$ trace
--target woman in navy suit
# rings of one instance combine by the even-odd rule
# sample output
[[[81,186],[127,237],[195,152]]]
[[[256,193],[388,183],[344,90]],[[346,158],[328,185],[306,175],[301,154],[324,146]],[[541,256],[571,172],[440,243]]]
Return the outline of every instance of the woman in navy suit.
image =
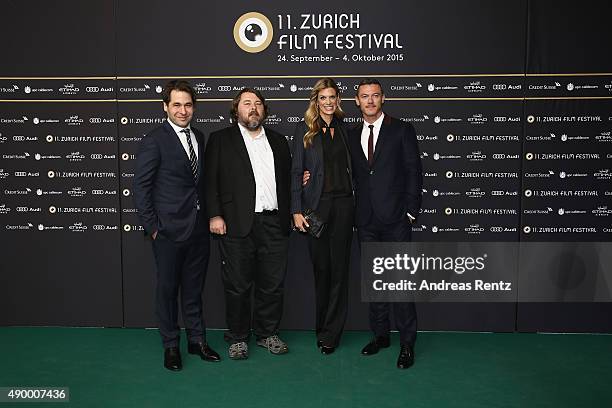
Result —
[[[304,115],[304,121],[298,124],[294,134],[291,189],[291,210],[296,229],[305,232],[309,226],[303,215],[304,210],[314,210],[315,214],[326,224],[322,234],[318,239],[308,235],[310,253],[314,272],[316,304],[316,324],[317,344],[322,354],[332,354],[338,345],[346,321],[348,304],[348,279],[354,215],[351,159],[348,147],[347,131],[342,119],[344,114],[340,106],[339,88],[332,78],[322,78],[316,82],[311,92],[309,105]],[[302,182],[305,170],[311,174],[305,186]]]

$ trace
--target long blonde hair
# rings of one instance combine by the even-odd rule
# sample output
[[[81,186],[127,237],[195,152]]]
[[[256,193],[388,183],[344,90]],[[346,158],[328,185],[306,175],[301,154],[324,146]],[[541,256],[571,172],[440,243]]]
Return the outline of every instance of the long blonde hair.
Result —
[[[344,113],[340,106],[340,91],[337,85],[333,79],[326,77],[327,78],[322,78],[315,83],[310,95],[309,106],[304,115],[304,120],[308,128],[308,130],[303,138],[304,149],[312,145],[314,136],[320,132],[321,128],[319,119],[320,117],[318,107],[318,101],[317,101],[319,92],[325,89],[330,88],[334,89],[338,98],[338,103],[334,115],[336,118],[340,119],[344,117]]]

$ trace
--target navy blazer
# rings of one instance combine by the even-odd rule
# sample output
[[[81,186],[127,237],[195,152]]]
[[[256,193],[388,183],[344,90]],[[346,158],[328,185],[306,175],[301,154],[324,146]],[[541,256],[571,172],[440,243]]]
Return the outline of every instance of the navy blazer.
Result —
[[[356,223],[358,227],[363,226],[370,222],[372,213],[385,224],[391,224],[407,218],[407,213],[416,218],[421,208],[423,178],[421,161],[414,127],[410,123],[401,121],[385,114],[375,148],[372,167],[368,162],[361,145],[361,138],[362,126],[358,126],[349,132],[349,146],[351,150],[353,161],[353,170],[356,205]]]
[[[187,240],[192,234],[206,232],[207,223],[199,228],[203,231],[195,231],[198,200],[206,220],[204,193],[204,178],[202,174],[204,161],[205,141],[203,133],[196,129],[191,127],[198,143],[198,172],[197,183],[193,176],[188,155],[182,145],[175,131],[166,120],[162,125],[156,128],[146,135],[140,143],[136,161],[136,166],[133,183],[133,198],[141,222],[147,234],[152,234],[156,231],[165,237],[178,242]]]
[[[324,180],[323,146],[321,136],[318,134],[314,136],[312,145],[308,148],[304,149],[303,138],[308,129],[307,124],[303,121],[297,124],[294,134],[293,141],[292,163],[291,176],[291,214],[302,213],[305,209],[310,209],[314,210],[318,208],[319,201],[323,190]],[[351,157],[348,144],[348,132],[343,122],[336,118],[338,125],[335,129],[346,147],[347,160],[348,166],[347,171],[352,184],[352,168]],[[302,187],[303,173],[306,170],[310,172],[310,178],[306,185]]]

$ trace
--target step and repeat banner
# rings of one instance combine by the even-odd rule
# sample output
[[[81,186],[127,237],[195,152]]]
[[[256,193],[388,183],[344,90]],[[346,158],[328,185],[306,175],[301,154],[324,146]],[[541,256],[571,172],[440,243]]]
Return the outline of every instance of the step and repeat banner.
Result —
[[[605,47],[611,31],[606,27],[604,6],[527,0],[503,4],[462,1],[356,3],[346,8],[317,0],[289,5],[279,2],[255,7],[246,2],[208,4],[191,0],[171,7],[167,2],[101,0],[90,2],[62,1],[52,6],[29,2],[4,6],[11,17],[0,30],[7,39],[25,25],[36,26],[20,43],[6,44],[0,74],[0,233],[2,284],[0,288],[0,325],[36,325],[153,326],[154,265],[149,241],[145,240],[131,196],[137,146],[144,135],[165,120],[160,94],[163,84],[174,77],[190,80],[199,97],[192,125],[207,133],[230,125],[230,100],[244,85],[262,91],[272,110],[266,123],[293,142],[293,131],[307,107],[309,91],[318,78],[331,75],[339,84],[348,126],[361,126],[362,118],[354,102],[356,87],[363,77],[379,78],[386,94],[385,113],[415,125],[424,171],[423,206],[412,236],[417,242],[468,243],[507,243],[519,278],[553,282],[562,294],[585,285],[612,287],[601,274],[612,233],[612,61]],[[612,331],[611,305],[580,298],[551,297],[535,303],[419,303],[420,328],[427,330],[556,331]],[[305,238],[295,233],[291,240],[284,321],[285,328],[311,328],[314,320],[313,279]],[[204,296],[208,326],[225,327],[224,306],[218,256],[214,246]],[[367,329],[367,305],[362,302],[358,247],[354,241],[349,328]]]

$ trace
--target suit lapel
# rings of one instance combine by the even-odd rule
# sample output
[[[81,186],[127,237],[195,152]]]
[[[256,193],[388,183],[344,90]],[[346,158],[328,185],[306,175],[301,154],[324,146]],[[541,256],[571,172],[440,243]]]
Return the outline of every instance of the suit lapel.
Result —
[[[388,134],[389,128],[391,121],[391,117],[385,114],[381,126],[377,140],[373,160],[373,164],[375,164],[386,141],[386,134]]]
[[[314,158],[319,161],[323,162],[323,155],[322,138],[320,134],[316,134],[313,139],[313,148],[315,149],[315,153]],[[312,164],[316,165],[316,162]]]
[[[345,147],[347,159],[347,162],[349,170],[349,174],[352,178],[352,164],[350,150],[348,142],[346,133],[344,132],[345,128],[341,126],[337,126],[337,130]]]
[[[369,167],[369,165],[361,144],[361,136],[363,129],[363,125],[353,129],[352,133],[353,135],[352,140],[354,147],[353,152],[354,156],[363,167]]]
[[[239,128],[236,124],[231,131],[231,141],[234,146],[235,150],[245,166],[248,170],[250,174],[252,179],[254,180],[254,175],[251,163],[246,146]]]
[[[194,134],[198,143],[198,181],[201,179],[203,166],[204,166],[205,142],[204,137],[201,137],[198,133],[194,131]]]

